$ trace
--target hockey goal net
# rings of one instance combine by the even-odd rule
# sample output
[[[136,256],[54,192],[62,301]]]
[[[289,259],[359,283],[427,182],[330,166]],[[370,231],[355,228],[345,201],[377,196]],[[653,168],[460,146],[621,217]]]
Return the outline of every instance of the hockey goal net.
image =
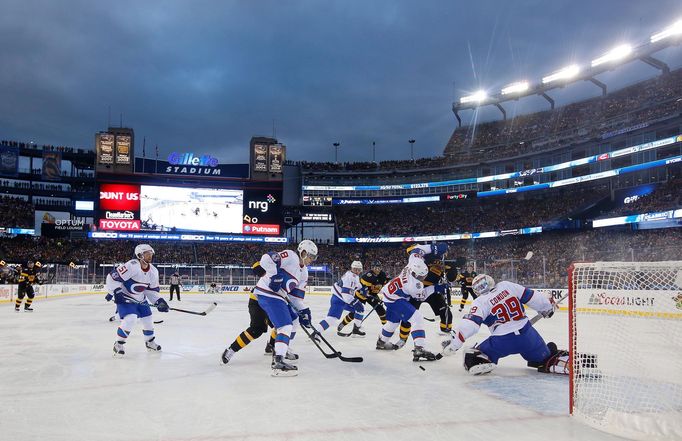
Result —
[[[570,401],[571,413],[588,424],[604,431],[633,439],[682,439],[682,262],[598,262],[594,263],[574,263],[569,269],[569,342],[571,350]]]

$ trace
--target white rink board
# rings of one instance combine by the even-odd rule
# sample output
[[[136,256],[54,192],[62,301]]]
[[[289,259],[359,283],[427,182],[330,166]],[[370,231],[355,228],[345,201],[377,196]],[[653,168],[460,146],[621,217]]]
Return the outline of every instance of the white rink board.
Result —
[[[271,378],[268,357],[263,356],[264,336],[237,354],[227,367],[218,360],[223,349],[249,324],[246,295],[192,295],[170,306],[201,311],[214,299],[219,306],[205,318],[175,312],[155,314],[157,339],[163,347],[163,354],[146,353],[139,326],[128,339],[126,359],[112,359],[111,352],[117,325],[107,321],[114,308],[97,295],[40,299],[33,313],[14,313],[11,304],[0,304],[0,327],[3,374],[0,378],[0,439],[13,441],[172,440],[184,441],[255,440],[466,440],[611,440],[620,439],[594,430],[568,416],[568,378],[537,373],[527,368],[519,356],[504,359],[497,370],[487,377],[471,377],[461,368],[462,354],[436,362],[422,362],[423,372],[412,360],[408,349],[387,353],[373,349],[381,324],[374,313],[366,322],[367,339],[345,339],[328,333],[329,340],[348,356],[364,355],[364,363],[354,364],[324,359],[302,333],[296,336],[294,347],[301,356],[298,378]],[[559,313],[552,320],[541,320],[536,327],[546,339],[567,347],[567,314]],[[309,297],[314,319],[319,321],[330,303],[327,296]],[[436,334],[437,323],[427,323],[427,344],[434,351],[443,337]],[[434,314],[424,305],[422,310],[428,318]],[[469,343],[483,340],[485,333]]]

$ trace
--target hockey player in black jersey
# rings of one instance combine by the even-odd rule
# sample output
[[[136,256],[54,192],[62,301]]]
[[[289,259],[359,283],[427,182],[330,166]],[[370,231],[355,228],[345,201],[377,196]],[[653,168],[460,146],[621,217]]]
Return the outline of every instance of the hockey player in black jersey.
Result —
[[[265,333],[272,325],[269,321],[266,313],[261,307],[252,289],[249,296],[248,307],[250,318],[250,323],[249,327],[239,334],[236,338],[222,354],[221,359],[224,364],[228,363],[235,353],[242,349]],[[252,264],[252,269],[257,278],[261,277],[265,274],[265,270],[261,267],[259,262]],[[266,346],[266,355],[272,354],[275,338],[274,329],[270,336],[270,340]],[[286,356],[286,360],[297,360],[299,356],[289,351]]]
[[[363,274],[360,278],[360,282],[366,289],[362,292],[358,292],[356,295],[362,303],[369,303],[376,311],[382,325],[386,323],[386,310],[379,296],[379,292],[388,280],[386,273],[382,270],[380,262],[374,261],[371,266],[371,270]],[[350,311],[342,320],[336,329],[340,332],[348,324],[354,320],[355,313]]]
[[[472,283],[477,274],[473,269],[473,265],[467,265],[466,270],[457,276],[456,281],[460,283],[462,297],[460,303],[459,311],[462,312],[467,299],[471,294],[473,302],[477,297],[475,293],[472,288]]]
[[[31,307],[35,294],[33,287],[33,283],[40,283],[37,274],[41,266],[40,262],[36,262],[32,260],[28,260],[27,265],[20,270],[18,281],[18,292],[15,304],[15,311],[20,313],[20,308],[23,298],[26,297],[26,302],[24,306],[24,311],[28,312],[32,312],[33,308]]]

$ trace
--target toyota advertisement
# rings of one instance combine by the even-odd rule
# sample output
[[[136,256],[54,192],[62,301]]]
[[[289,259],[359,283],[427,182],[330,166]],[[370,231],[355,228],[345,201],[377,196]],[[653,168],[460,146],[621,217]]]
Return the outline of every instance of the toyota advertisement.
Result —
[[[140,210],[140,185],[134,184],[100,184],[99,211],[99,219],[98,226],[100,230],[125,231],[141,231]]]
[[[99,215],[98,226],[100,231],[133,231],[224,233],[251,235],[280,236],[281,232],[282,209],[281,204],[282,190],[224,189],[158,186],[131,184],[112,184],[100,184]]]

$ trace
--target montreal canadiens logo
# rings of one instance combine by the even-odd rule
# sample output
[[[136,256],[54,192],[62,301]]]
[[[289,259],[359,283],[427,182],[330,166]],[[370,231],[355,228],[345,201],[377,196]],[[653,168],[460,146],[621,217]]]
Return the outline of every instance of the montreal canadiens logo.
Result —
[[[131,292],[140,294],[144,292],[147,288],[147,286],[148,285],[144,284],[134,283],[136,284],[132,284],[130,288]]]

